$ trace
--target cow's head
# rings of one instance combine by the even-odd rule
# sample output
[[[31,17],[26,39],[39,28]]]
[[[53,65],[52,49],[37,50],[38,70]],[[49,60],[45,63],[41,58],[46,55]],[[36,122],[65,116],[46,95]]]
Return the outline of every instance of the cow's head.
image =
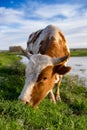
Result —
[[[33,107],[37,106],[40,102],[50,91],[53,87],[55,83],[57,83],[59,80],[59,75],[63,75],[70,71],[71,67],[66,67],[63,62],[65,62],[66,61],[68,57],[66,56],[59,58],[52,58],[46,55],[36,54],[31,56],[30,55],[30,59],[28,64],[26,68],[26,78],[24,87],[19,97],[19,99],[26,103],[27,103],[33,106]]]

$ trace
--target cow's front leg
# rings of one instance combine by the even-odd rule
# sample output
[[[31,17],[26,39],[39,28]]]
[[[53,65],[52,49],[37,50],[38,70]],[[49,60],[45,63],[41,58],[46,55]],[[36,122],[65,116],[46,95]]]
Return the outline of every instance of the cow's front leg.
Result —
[[[57,84],[56,85],[56,90],[55,97],[56,101],[61,101],[60,92],[60,84],[62,79],[62,75],[60,75],[59,78],[59,80]]]
[[[52,90],[51,89],[49,93],[50,95],[50,101],[56,104],[55,96],[54,95]]]

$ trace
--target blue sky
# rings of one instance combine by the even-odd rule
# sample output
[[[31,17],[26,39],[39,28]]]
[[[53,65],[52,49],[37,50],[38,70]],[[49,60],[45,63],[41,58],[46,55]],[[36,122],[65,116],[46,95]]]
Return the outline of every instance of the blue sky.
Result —
[[[57,26],[61,29],[65,36],[67,40],[68,44],[70,48],[87,48],[87,0],[46,0],[48,1],[40,0],[0,0],[0,50],[9,48],[9,46],[20,45],[25,48],[26,48],[26,44],[29,34],[37,30],[45,27],[50,24],[56,25]]]

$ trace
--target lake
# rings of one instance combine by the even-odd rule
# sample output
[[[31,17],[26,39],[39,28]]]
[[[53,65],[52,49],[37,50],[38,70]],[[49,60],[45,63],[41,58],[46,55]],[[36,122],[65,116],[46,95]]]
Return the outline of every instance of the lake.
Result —
[[[87,87],[87,57],[71,57],[69,60],[68,65],[72,66],[72,70],[67,74],[75,75],[78,75],[84,82],[85,87]]]
[[[71,57],[69,60],[68,65],[72,66],[72,70],[67,74],[70,75],[77,75],[80,77],[78,78],[82,78],[81,79],[84,83],[85,87],[87,87],[87,57]],[[28,59],[26,57],[22,56],[22,62],[26,64],[28,63]]]

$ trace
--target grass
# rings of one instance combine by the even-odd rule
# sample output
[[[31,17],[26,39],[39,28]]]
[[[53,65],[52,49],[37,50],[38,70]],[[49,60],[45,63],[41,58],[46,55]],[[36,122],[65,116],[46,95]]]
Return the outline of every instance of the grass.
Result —
[[[87,49],[71,49],[71,56],[87,56]]]
[[[39,108],[33,109],[29,106],[18,101],[18,97],[21,91],[24,84],[24,71],[25,67],[24,65],[20,63],[20,57],[18,57],[13,53],[5,52],[7,53],[0,53],[0,130],[87,130],[87,89],[82,86],[78,83],[78,77],[76,76],[68,76],[64,77],[63,81],[61,84],[61,91],[60,89],[62,101],[57,103],[56,105],[50,102],[48,98],[45,98],[38,107]]]

